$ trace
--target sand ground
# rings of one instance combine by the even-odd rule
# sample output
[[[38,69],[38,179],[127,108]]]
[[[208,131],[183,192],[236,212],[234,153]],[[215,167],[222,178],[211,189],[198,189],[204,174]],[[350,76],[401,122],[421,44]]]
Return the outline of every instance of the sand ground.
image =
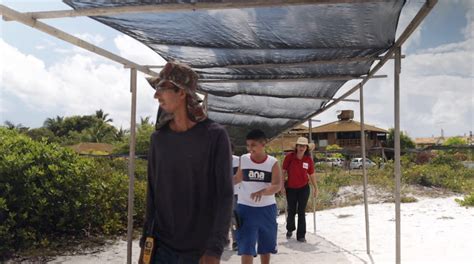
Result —
[[[395,212],[393,203],[369,204],[371,255],[366,254],[364,211],[363,205],[359,205],[320,211],[316,212],[316,234],[313,233],[313,213],[307,213],[307,243],[296,242],[294,238],[289,240],[285,239],[285,216],[279,216],[278,254],[272,256],[271,263],[305,264],[324,263],[344,264],[349,263],[395,263]],[[425,198],[417,197],[419,201],[415,203],[401,204],[401,233],[402,263],[467,263],[474,263],[474,252],[472,248],[474,244],[474,208],[468,208],[460,207],[454,200],[454,196],[442,198]],[[49,263],[126,263],[126,241],[116,241],[113,245],[109,245],[94,252],[83,255],[65,256],[60,256]],[[227,249],[222,258],[222,263],[240,263],[240,258],[233,252]],[[139,250],[138,242],[134,240],[133,249],[133,259],[135,264]],[[259,263],[258,258],[254,263]]]

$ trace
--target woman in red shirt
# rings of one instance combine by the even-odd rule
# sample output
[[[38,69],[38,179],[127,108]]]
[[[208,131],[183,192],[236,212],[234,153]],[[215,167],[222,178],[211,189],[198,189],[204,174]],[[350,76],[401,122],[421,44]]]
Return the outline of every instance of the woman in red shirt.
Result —
[[[314,186],[313,196],[316,197],[317,193],[316,179],[314,171],[314,163],[309,152],[314,148],[314,143],[308,143],[308,139],[303,137],[298,137],[294,151],[286,155],[282,167],[284,176],[287,180],[285,185],[284,192],[286,191],[288,216],[287,217],[287,232],[286,236],[288,239],[292,237],[292,232],[296,230],[295,223],[295,215],[298,214],[298,227],[296,237],[299,242],[306,242],[305,236],[306,230],[305,211],[310,193],[309,181]]]

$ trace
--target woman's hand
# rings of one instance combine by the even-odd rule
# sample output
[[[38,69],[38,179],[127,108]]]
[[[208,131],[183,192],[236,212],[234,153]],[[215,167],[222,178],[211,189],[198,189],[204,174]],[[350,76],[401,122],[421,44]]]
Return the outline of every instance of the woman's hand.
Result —
[[[316,198],[318,194],[318,187],[316,186],[317,187],[313,187],[313,197]]]

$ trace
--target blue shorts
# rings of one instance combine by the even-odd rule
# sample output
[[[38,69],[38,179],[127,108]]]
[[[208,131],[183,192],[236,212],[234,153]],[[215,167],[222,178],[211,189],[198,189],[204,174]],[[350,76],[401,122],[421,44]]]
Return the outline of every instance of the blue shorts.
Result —
[[[238,204],[237,211],[241,221],[241,226],[237,231],[238,251],[238,255],[248,255],[255,256],[258,254],[262,254],[277,253],[277,224],[276,220],[277,214],[277,208],[276,204],[263,207],[254,207]],[[256,245],[258,245],[257,251],[256,249]]]

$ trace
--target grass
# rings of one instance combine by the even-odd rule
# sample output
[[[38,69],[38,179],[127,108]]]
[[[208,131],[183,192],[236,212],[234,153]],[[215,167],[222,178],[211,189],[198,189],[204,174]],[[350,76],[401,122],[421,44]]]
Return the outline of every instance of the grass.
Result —
[[[437,196],[441,193],[449,192],[462,193],[466,195],[463,199],[457,199],[458,203],[463,206],[474,206],[474,169],[465,168],[461,163],[449,155],[441,152],[438,157],[430,162],[422,164],[417,164],[408,156],[402,156],[402,175],[401,182],[402,186],[401,203],[413,203],[418,201],[413,195],[413,190],[410,186],[419,186],[417,195]],[[316,210],[320,210],[338,207],[334,202],[340,188],[344,186],[359,186],[363,184],[363,179],[362,170],[356,170],[348,171],[335,167],[317,165],[318,191],[318,196],[316,200]],[[369,185],[377,188],[388,193],[393,193],[395,189],[393,162],[389,162],[382,168],[372,168],[367,171]],[[352,205],[361,203],[362,194],[347,197],[347,201],[340,206]],[[313,210],[313,199],[309,198],[307,208],[308,213]],[[283,197],[280,197],[278,202],[279,208],[284,208],[286,202]],[[379,202],[394,202],[393,196],[392,198],[382,200]]]
[[[469,193],[471,194],[466,194],[463,199],[455,199],[456,202],[462,206],[469,207],[474,207],[474,192]]]
[[[414,197],[410,196],[404,196],[402,197],[401,198],[401,203],[413,203],[418,201],[419,200]]]

